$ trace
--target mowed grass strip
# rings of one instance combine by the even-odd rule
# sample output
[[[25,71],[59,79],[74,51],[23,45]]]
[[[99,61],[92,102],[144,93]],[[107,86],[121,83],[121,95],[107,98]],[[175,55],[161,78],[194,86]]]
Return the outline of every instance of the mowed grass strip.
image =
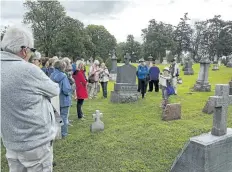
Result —
[[[161,120],[161,112],[160,104],[162,99],[161,92],[157,93],[147,93],[144,100],[140,99],[138,102],[127,104],[112,104],[110,101],[110,93],[113,89],[113,82],[109,82],[108,89],[108,99],[102,99],[102,92],[100,92],[97,99],[93,100],[86,100],[83,106],[83,111],[86,116],[86,121],[81,121],[77,120],[76,111],[76,103],[74,100],[71,112],[70,119],[74,120],[73,127],[69,127],[70,136],[65,140],[59,140],[54,143],[54,158],[57,165],[54,169],[55,172],[124,172],[165,172],[169,170],[174,160],[190,137],[205,133],[210,131],[212,126],[212,115],[203,114],[202,110],[209,96],[214,95],[215,84],[227,84],[232,76],[232,69],[221,66],[219,71],[215,71],[209,70],[209,80],[212,90],[211,92],[191,92],[191,89],[194,85],[198,77],[199,68],[199,64],[193,66],[195,75],[185,76],[181,70],[181,77],[183,81],[183,85],[178,85],[178,96],[172,96],[169,100],[173,103],[181,103],[182,109],[182,119],[180,120],[166,122]],[[102,120],[105,125],[105,130],[100,133],[90,133],[90,126],[93,121],[92,115],[98,108],[103,114]],[[8,167],[5,157],[5,150],[2,146],[1,153],[1,168],[3,172],[8,172]],[[232,127],[232,107],[229,107],[228,114],[228,127]],[[160,65],[161,71],[165,66]]]

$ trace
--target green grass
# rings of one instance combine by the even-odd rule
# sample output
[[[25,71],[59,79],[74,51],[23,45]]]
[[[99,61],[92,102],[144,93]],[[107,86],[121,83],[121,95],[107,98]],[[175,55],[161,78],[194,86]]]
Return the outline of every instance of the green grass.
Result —
[[[54,170],[56,172],[122,172],[165,172],[169,170],[174,160],[190,137],[198,135],[210,131],[212,126],[212,115],[204,114],[201,112],[209,96],[214,95],[215,84],[227,84],[232,76],[232,69],[221,66],[219,71],[209,71],[209,81],[212,86],[212,91],[207,93],[199,92],[195,92],[191,95],[186,93],[190,92],[190,88],[193,87],[198,76],[199,64],[194,64],[195,75],[189,76],[185,76],[181,70],[181,76],[183,80],[183,84],[178,86],[178,96],[171,98],[171,102],[180,102],[182,107],[182,116],[181,120],[166,122],[161,120],[161,110],[160,106],[161,98],[161,93],[147,93],[145,99],[140,99],[138,102],[129,104],[114,104],[110,103],[110,94],[107,99],[102,99],[102,91],[96,100],[87,100],[83,106],[86,117],[86,121],[78,121],[76,115],[75,101],[71,109],[71,119],[74,120],[73,127],[69,127],[70,136],[65,140],[59,140],[54,143],[54,157],[57,164]],[[90,126],[93,121],[92,115],[98,108],[103,114],[103,121],[105,125],[105,129],[103,132],[94,134],[90,133]],[[5,150],[2,148],[2,166],[1,168],[3,172],[8,171],[7,162],[5,158]],[[232,108],[230,107],[228,113],[228,127],[232,127]],[[113,84],[111,81],[108,88],[108,93],[113,90]],[[163,69],[164,65],[159,67]]]

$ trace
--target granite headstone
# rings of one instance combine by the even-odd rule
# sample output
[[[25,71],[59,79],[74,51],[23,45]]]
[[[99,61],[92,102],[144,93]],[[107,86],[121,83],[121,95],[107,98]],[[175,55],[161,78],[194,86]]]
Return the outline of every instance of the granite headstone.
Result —
[[[111,102],[116,103],[125,103],[134,102],[138,100],[137,86],[136,83],[136,67],[132,66],[130,63],[130,55],[127,53],[125,57],[125,63],[124,65],[117,68],[117,77],[116,82],[114,85],[114,91],[111,92]]]
[[[211,86],[208,81],[208,77],[210,62],[208,58],[203,58],[200,62],[200,71],[198,75],[198,81],[197,79],[195,86],[194,84],[194,89],[195,91],[204,92],[210,92],[211,90]]]

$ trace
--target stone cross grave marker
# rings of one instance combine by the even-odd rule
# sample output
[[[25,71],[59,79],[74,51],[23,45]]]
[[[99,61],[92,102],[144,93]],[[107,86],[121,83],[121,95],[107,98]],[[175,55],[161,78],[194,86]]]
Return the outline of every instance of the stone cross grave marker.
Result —
[[[104,129],[104,124],[101,120],[100,118],[103,117],[103,114],[99,112],[101,111],[98,110],[97,109],[95,114],[93,114],[94,121],[90,127],[90,131],[92,132],[103,131]]]
[[[214,112],[213,122],[213,126],[211,132],[212,135],[219,136],[225,135],[227,132],[227,118],[228,106],[231,105],[232,105],[232,95],[229,95],[229,85],[227,84],[217,84],[215,90],[215,96],[210,96],[210,100],[211,100],[215,109]]]

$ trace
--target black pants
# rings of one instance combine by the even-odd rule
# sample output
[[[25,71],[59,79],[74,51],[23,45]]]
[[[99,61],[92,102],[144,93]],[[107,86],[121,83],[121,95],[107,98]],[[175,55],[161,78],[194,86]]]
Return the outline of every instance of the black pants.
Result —
[[[78,118],[82,118],[83,117],[82,106],[84,102],[84,99],[78,99],[77,102],[77,114]]]
[[[153,84],[155,88],[155,92],[159,92],[159,80],[151,80],[149,83],[149,91],[152,92],[153,90]]]
[[[141,81],[142,80],[138,79],[138,90],[136,91],[140,92],[141,90]]]
[[[141,91],[142,97],[143,99],[146,92],[147,81],[145,79],[141,79],[140,81]]]
[[[103,93],[103,97],[107,98],[107,83],[109,82],[101,82],[102,91]]]

